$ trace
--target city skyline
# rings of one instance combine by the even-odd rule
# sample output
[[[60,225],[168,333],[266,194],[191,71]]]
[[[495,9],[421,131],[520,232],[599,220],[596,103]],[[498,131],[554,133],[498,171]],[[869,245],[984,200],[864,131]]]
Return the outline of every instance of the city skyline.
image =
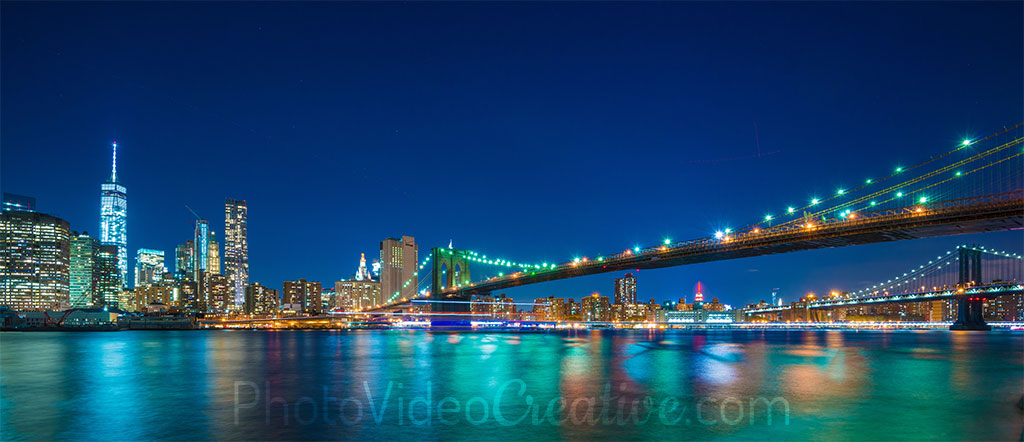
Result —
[[[192,235],[194,221],[185,204],[204,214],[218,214],[224,197],[244,198],[254,209],[249,231],[250,280],[279,289],[282,281],[304,277],[330,283],[348,275],[358,253],[373,253],[380,239],[405,234],[428,248],[448,244],[528,261],[557,261],[675,238],[696,238],[761,216],[768,210],[820,195],[892,166],[921,160],[961,141],[1022,120],[1016,76],[1020,61],[976,56],[979,48],[992,54],[1018,53],[1020,44],[998,26],[979,26],[1013,17],[1019,4],[960,11],[943,4],[914,9],[901,5],[784,7],[701,6],[697,10],[737,10],[736,20],[759,29],[754,16],[778,21],[788,14],[824,13],[815,26],[843,25],[827,13],[846,13],[887,31],[854,44],[841,39],[793,43],[817,63],[764,74],[765,78],[739,74],[748,63],[767,64],[792,37],[768,33],[755,51],[726,34],[699,24],[690,31],[669,17],[631,35],[609,55],[634,54],[630,65],[608,65],[590,46],[609,17],[629,17],[638,10],[608,4],[593,8],[568,30],[541,20],[534,35],[508,41],[491,33],[483,43],[510,53],[538,46],[541,36],[558,37],[559,45],[528,56],[548,69],[510,68],[462,37],[440,55],[474,54],[475,66],[506,88],[467,84],[456,88],[444,80],[459,71],[430,64],[430,58],[403,50],[465,35],[457,29],[416,42],[380,38],[359,52],[380,62],[378,79],[356,66],[331,65],[304,71],[266,71],[258,60],[241,54],[235,60],[253,82],[290,84],[297,102],[270,93],[264,99],[290,103],[274,112],[256,112],[236,105],[235,89],[194,90],[176,80],[160,88],[148,79],[160,68],[189,79],[221,54],[199,51],[175,68],[151,60],[109,72],[88,67],[136,58],[148,41],[119,39],[119,34],[81,32],[82,42],[38,33],[30,24],[50,18],[39,6],[16,5],[24,20],[5,28],[4,52],[19,71],[4,70],[4,105],[21,108],[2,135],[7,165],[1,182],[5,191],[37,197],[40,211],[67,219],[78,232],[96,225],[94,187],[109,165],[109,142],[120,140],[118,180],[131,189],[129,247],[170,251]],[[810,291],[858,289],[915,257],[965,242],[1008,248],[1022,242],[1021,231],[824,250],[640,272],[639,299],[678,299],[698,280],[735,306],[768,298],[773,288],[786,300]],[[917,23],[903,29],[875,13],[881,9],[890,17],[928,16],[933,23],[964,26],[964,36],[936,36],[945,54],[921,53],[915,63],[895,66],[886,74],[897,80],[871,86],[855,78],[877,78],[876,54],[894,56],[902,50],[880,35],[901,35],[900,46],[922,43]],[[291,32],[280,9],[264,4],[231,28],[292,66],[313,47],[292,54],[259,36]],[[510,290],[509,296],[525,300],[552,295],[582,297],[596,290],[609,296],[610,274]],[[398,90],[456,104],[437,110],[405,107],[388,82],[402,77],[404,63],[372,55],[397,50],[422,70],[423,87],[404,83]],[[736,54],[721,61],[701,50],[686,58],[666,51],[673,44],[699,37],[701,31],[717,37],[715,53]],[[716,75],[747,82],[737,91],[709,97],[697,87]],[[86,17],[98,24],[120,19],[125,12],[70,6],[59,13]],[[44,131],[28,119],[43,105],[62,109],[53,118],[64,130]],[[620,92],[593,98],[583,93],[608,80],[596,72],[619,72]],[[838,63],[850,68],[843,78],[861,89],[835,90],[825,67]],[[224,30],[189,36],[142,19],[132,25],[155,27],[184,43],[218,36]],[[647,170],[638,186],[613,185],[594,178]],[[462,15],[505,29],[491,18],[508,7],[493,4]],[[40,174],[39,148],[58,153],[45,159],[65,178],[56,183]],[[365,85],[366,93],[330,86],[328,74],[339,68],[347,80]],[[105,98],[116,84],[161,105]],[[638,79],[665,96],[643,98],[629,93]],[[148,5],[185,23],[195,19],[172,5]],[[416,6],[396,14],[384,27],[413,23]],[[969,59],[973,68],[948,74],[942,67],[951,59]],[[544,111],[534,106],[555,90],[565,102]],[[367,10],[357,5],[321,5],[357,18]],[[332,30],[326,37],[347,42],[346,33],[369,30],[354,22],[348,31]],[[50,71],[67,73],[52,91],[31,80],[55,81]],[[82,64],[85,47],[112,47]],[[444,189],[458,189],[455,202],[431,195]],[[857,273],[827,263],[837,261],[860,262]],[[567,146],[592,146],[585,158],[570,154]],[[961,81],[981,84],[969,91],[944,87]],[[889,124],[891,116],[915,116],[905,124]],[[316,208],[303,217],[289,213],[296,207]],[[644,5],[641,10],[682,8],[678,5]],[[20,62],[30,54],[43,54],[39,63]],[[572,65],[559,60],[570,54],[583,54]],[[156,120],[133,118],[149,109]],[[584,183],[601,192],[575,192]],[[686,69],[697,64],[705,68],[702,75]],[[435,215],[439,203],[452,215]],[[469,120],[480,127],[449,124]],[[679,190],[642,193],[647,188]],[[588,43],[565,35],[589,36]],[[213,16],[225,10],[211,5]]]

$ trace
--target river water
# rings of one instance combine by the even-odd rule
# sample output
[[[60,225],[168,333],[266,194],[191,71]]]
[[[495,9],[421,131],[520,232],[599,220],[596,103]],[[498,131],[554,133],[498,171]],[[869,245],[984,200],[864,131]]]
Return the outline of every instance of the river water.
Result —
[[[532,333],[447,333],[423,331],[232,331],[37,332],[0,334],[0,436],[4,440],[77,439],[330,439],[613,440],[636,439],[826,439],[830,440],[957,439],[1020,440],[1024,418],[1019,404],[1024,393],[1024,334],[1007,332],[887,331],[595,331]]]

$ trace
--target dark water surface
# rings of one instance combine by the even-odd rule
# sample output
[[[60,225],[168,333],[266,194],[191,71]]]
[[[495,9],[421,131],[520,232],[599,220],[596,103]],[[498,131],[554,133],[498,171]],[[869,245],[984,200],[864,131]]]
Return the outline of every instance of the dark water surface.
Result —
[[[545,333],[446,333],[419,331],[136,331],[104,333],[0,333],[0,439],[35,439],[471,439],[475,440],[638,439],[961,439],[1020,440],[1024,418],[1018,404],[1024,391],[1024,335],[1005,332],[977,333],[934,331],[608,331]]]

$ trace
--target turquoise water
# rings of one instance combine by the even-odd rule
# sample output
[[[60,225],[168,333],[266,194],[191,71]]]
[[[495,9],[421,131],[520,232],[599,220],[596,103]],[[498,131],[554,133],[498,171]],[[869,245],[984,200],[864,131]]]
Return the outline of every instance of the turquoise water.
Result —
[[[551,333],[452,333],[366,330],[362,331],[190,331],[46,333],[0,333],[0,422],[2,439],[465,439],[479,440],[638,439],[826,439],[830,440],[957,439],[1020,440],[1024,418],[1018,404],[1024,391],[1024,335],[1006,332],[974,333],[935,331],[602,331]]]

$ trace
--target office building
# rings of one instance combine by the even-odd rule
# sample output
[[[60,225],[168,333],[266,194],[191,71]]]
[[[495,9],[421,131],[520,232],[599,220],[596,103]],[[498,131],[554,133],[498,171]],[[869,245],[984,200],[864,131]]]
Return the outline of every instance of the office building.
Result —
[[[117,256],[119,280],[119,287],[127,287],[127,278],[129,257],[128,256],[126,228],[127,213],[126,204],[126,187],[119,182],[116,175],[116,161],[117,143],[113,142],[113,155],[112,172],[109,180],[101,184],[101,196],[100,241],[101,245],[109,245],[117,247]]]
[[[224,274],[231,282],[235,295],[235,304],[243,304],[249,274],[247,234],[247,204],[245,200],[238,200],[227,198],[225,204],[224,252],[223,259]]]
[[[193,264],[193,279],[197,281],[201,280],[201,275],[208,273],[210,237],[210,231],[208,221],[200,219],[196,221],[193,240],[193,249],[192,254]]]
[[[636,304],[637,294],[637,284],[636,277],[631,273],[626,273],[624,277],[615,279],[614,292],[614,304],[631,305]]]
[[[93,303],[94,306],[101,306],[118,307],[120,298],[120,294],[122,290],[119,261],[119,250],[117,246],[111,245],[101,245],[95,263],[97,275],[96,284],[96,290],[94,294]]]
[[[215,232],[211,231],[210,236],[208,250],[208,264],[207,273],[210,275],[221,275],[221,261],[219,245],[215,238]],[[232,296],[232,304],[234,300]]]
[[[2,245],[0,252],[0,305],[16,310],[42,310],[67,308],[70,303],[70,262],[71,232],[67,221],[53,216],[36,212],[14,211],[3,211],[0,215],[0,241]]]
[[[11,193],[3,192],[2,211],[23,211],[32,212],[36,210],[36,198]]]
[[[175,250],[175,266],[174,277],[179,280],[191,280],[194,276],[193,260],[194,242],[193,240],[188,240],[183,244],[179,244]]]
[[[410,299],[416,295],[418,286],[417,271],[418,249],[413,237],[403,235],[401,239],[393,238],[386,239],[380,243],[380,257],[382,265],[380,277],[383,299],[384,303],[393,298],[397,299],[401,298]]]
[[[85,231],[80,234],[73,234],[71,241],[70,270],[70,307],[75,308],[86,308],[92,306],[97,290],[96,281],[99,275],[95,263],[100,248],[99,240],[90,236]]]
[[[157,284],[161,282],[165,273],[164,260],[165,255],[164,251],[144,248],[137,249],[134,273],[134,287],[143,287]]]

